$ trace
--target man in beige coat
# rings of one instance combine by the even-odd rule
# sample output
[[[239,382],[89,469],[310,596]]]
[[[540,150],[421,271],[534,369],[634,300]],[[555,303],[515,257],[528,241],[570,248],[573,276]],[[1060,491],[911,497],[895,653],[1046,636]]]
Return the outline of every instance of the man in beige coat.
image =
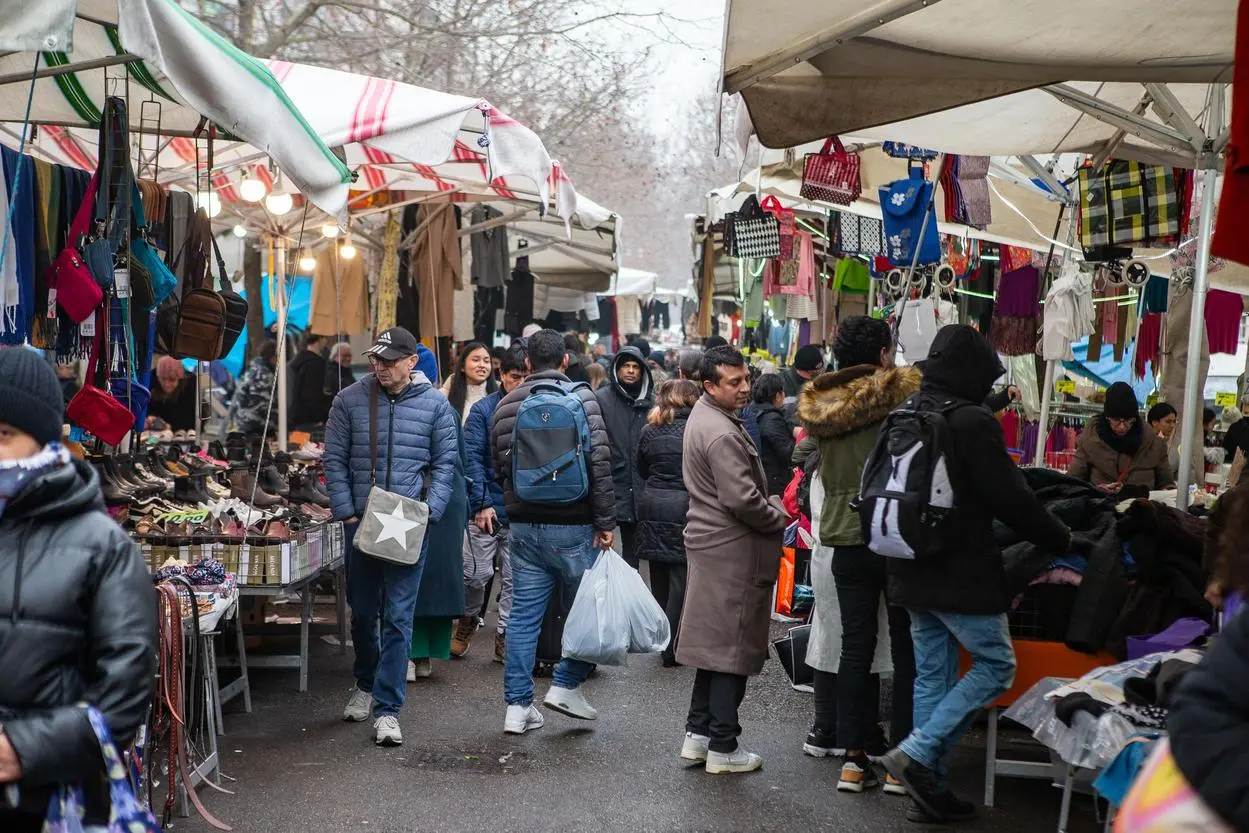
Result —
[[[760,673],[767,655],[771,592],[778,573],[783,534],[788,518],[777,497],[769,501],[764,470],[756,448],[736,414],[746,404],[750,389],[748,370],[741,352],[727,345],[705,351],[700,372],[704,393],[691,412],[683,443],[683,476],[691,498],[684,537],[688,564],[688,590],[675,653],[679,663],[697,668],[681,759],[705,763],[708,773],[748,772],[761,768],[762,758],[739,747],[738,710],[745,694],[747,677]]]

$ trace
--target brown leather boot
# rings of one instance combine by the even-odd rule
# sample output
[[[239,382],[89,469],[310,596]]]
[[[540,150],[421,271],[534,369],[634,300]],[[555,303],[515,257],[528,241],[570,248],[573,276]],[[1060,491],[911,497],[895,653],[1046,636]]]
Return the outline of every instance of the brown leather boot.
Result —
[[[454,657],[464,657],[469,651],[471,640],[477,629],[477,617],[462,617],[456,621],[456,626],[451,641],[450,653]]]
[[[254,473],[250,470],[236,469],[230,473],[231,496],[245,502],[251,502],[255,480]],[[255,491],[255,506],[259,508],[266,508],[278,505],[282,502],[280,497],[269,493],[258,487]]]

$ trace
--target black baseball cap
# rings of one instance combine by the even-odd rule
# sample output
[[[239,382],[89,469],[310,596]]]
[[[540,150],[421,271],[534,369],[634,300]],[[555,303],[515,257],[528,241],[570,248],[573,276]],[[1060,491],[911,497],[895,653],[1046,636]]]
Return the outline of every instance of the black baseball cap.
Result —
[[[415,355],[417,346],[416,338],[411,332],[402,327],[393,327],[382,332],[373,346],[365,351],[365,355],[372,356],[385,361],[391,361]]]

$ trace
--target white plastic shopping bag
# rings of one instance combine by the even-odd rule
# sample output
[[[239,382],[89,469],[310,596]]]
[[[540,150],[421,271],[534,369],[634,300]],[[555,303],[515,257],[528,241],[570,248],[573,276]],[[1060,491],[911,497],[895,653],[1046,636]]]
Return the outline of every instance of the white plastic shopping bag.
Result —
[[[655,601],[638,572],[630,567],[618,554],[609,549],[601,551],[592,568],[583,575],[575,600],[565,621],[562,646],[564,656],[597,664],[616,666],[625,664],[628,653],[658,652],[666,647],[670,638],[670,629],[663,611]]]

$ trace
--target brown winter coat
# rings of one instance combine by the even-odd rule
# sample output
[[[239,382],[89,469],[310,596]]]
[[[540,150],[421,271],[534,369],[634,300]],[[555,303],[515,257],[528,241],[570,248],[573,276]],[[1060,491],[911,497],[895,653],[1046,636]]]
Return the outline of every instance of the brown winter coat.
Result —
[[[777,498],[768,499],[765,472],[757,450],[737,416],[724,410],[706,394],[695,404],[686,427],[683,443],[683,476],[691,499],[684,536],[688,568],[688,581],[676,652],[677,660],[686,666],[739,675],[759,674],[767,657],[771,594],[778,573],[783,534],[788,518]]]
[[[821,457],[820,471],[825,497],[820,518],[819,538],[822,545],[834,547],[863,545],[863,536],[858,514],[850,508],[851,501],[857,496],[864,466],[876,444],[882,424],[890,412],[919,391],[921,372],[913,367],[886,369],[869,365],[861,365],[823,374],[803,388],[799,396],[797,413],[801,423],[818,442]]]
[[[1151,490],[1171,489],[1175,484],[1175,475],[1169,460],[1167,443],[1138,422],[1137,429],[1143,431],[1139,449],[1132,455],[1117,452],[1100,435],[1098,423],[1103,417],[1093,417],[1080,437],[1074,458],[1068,472],[1070,476],[1085,480],[1096,486],[1122,481],[1125,486],[1142,486]]]

